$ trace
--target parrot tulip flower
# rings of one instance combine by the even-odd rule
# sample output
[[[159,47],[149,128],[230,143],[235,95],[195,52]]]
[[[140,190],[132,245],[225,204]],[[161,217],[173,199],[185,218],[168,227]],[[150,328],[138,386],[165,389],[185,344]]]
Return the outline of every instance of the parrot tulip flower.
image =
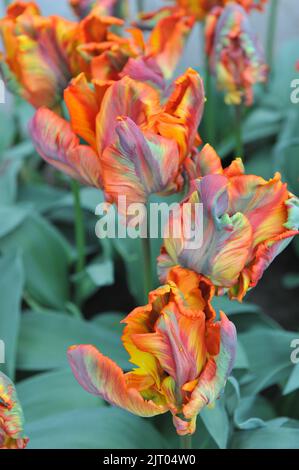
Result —
[[[185,12],[174,9],[170,15],[162,16],[153,28],[147,41],[145,41],[141,32],[138,28],[133,28],[129,29],[134,39],[135,44],[138,53],[136,58],[130,58],[128,63],[121,74],[126,75],[145,81],[147,79],[140,75],[140,71],[147,72],[150,78],[154,73],[161,76],[167,80],[171,78],[182,55],[186,41],[191,31],[194,24],[194,18],[185,14]]]
[[[151,193],[162,193],[166,194],[180,190],[183,182],[181,174],[182,166],[198,139],[197,129],[202,116],[204,103],[204,92],[201,77],[190,68],[183,76],[176,80],[172,93],[166,102],[162,104],[157,90],[147,84],[125,77],[118,81],[110,83],[99,81],[94,81],[94,88],[90,88],[83,74],[74,79],[65,92],[65,100],[70,116],[70,124],[51,110],[42,108],[37,111],[31,123],[31,136],[40,155],[51,164],[87,185],[104,188],[108,200],[117,202],[119,196],[127,196],[127,203],[144,202]],[[80,137],[85,143],[80,144]]]
[[[93,79],[106,80],[117,80],[126,74],[143,81],[149,81],[161,88],[165,88],[165,79],[169,79],[172,75],[183,50],[185,41],[192,28],[193,20],[177,13],[157,24],[150,36],[148,42],[145,42],[141,30],[131,29],[132,37],[125,38],[109,31],[114,26],[123,26],[123,21],[117,18],[100,16],[98,10],[94,10],[80,22],[69,21],[57,16],[43,17],[34,1],[27,3],[18,1],[7,7],[7,16],[0,21],[0,30],[7,56],[1,58],[0,66],[3,74],[12,91],[19,94],[36,108],[43,106],[50,108],[56,108],[62,100],[63,91],[72,78],[83,72],[89,81]]]
[[[104,16],[114,16],[116,5],[117,7],[118,0],[70,0],[70,4],[74,11],[77,16],[82,19],[87,16],[92,10],[96,11],[99,15]]]
[[[131,372],[125,373],[111,360],[100,353],[93,345],[81,345],[69,347],[68,356],[71,367],[78,382],[89,393],[101,396],[111,404],[143,417],[149,417],[170,411],[173,416],[173,421],[179,435],[193,434],[196,427],[196,417],[205,406],[214,403],[222,391],[233,367],[236,351],[236,331],[234,326],[222,311],[220,321],[215,321],[216,313],[210,304],[215,290],[213,284],[204,277],[191,271],[177,267],[168,273],[167,284],[157,289],[149,294],[149,303],[132,311],[123,321],[126,325],[122,339],[131,361],[136,366]]]
[[[173,13],[173,10],[176,9],[185,12],[186,15],[193,16],[195,20],[200,21],[205,20],[207,16],[215,7],[219,7],[223,8],[229,3],[235,3],[240,5],[248,12],[254,9],[262,11],[265,3],[268,1],[266,0],[174,0],[175,6],[171,6],[163,7],[157,11],[149,14],[147,13],[142,15],[142,19],[154,18],[158,18],[162,16],[166,16]]]
[[[18,400],[15,388],[13,384],[7,376],[0,372],[0,449],[21,449],[25,448],[29,440],[25,435],[23,431],[23,421],[24,421],[22,409]]]
[[[211,69],[216,78],[217,84],[219,89],[225,92],[225,103],[231,105],[239,105],[243,102],[248,106],[252,105],[253,101],[253,85],[260,82],[265,82],[267,78],[268,67],[265,63],[263,52],[251,27],[248,16],[245,11],[241,6],[234,3],[229,3],[224,9],[216,8],[211,12],[207,19],[205,35],[206,35],[206,52],[209,57]]]
[[[63,93],[70,79],[83,71],[91,79],[94,58],[112,48],[115,54],[121,47],[125,56],[124,64],[127,60],[127,43],[120,37],[109,32],[110,27],[124,24],[121,19],[100,17],[96,14],[91,14],[79,23],[69,21],[57,16],[43,17],[35,3],[16,2],[7,7],[7,16],[0,21],[0,30],[7,55],[1,61],[1,67],[3,74],[12,90],[19,94],[37,108],[43,106],[53,108],[60,103]],[[106,74],[108,79],[114,77],[115,71],[110,61],[110,67]]]
[[[203,230],[203,242],[200,248],[191,249],[186,236],[165,238],[161,253],[158,259],[158,269],[161,282],[165,280],[170,269],[177,265],[193,270],[209,278],[216,287],[218,295],[228,291],[230,297],[242,300],[248,289],[256,286],[264,271],[274,259],[290,242],[294,236],[298,234],[299,218],[299,200],[288,191],[287,185],[281,182],[280,174],[276,173],[273,179],[266,181],[261,177],[253,175],[245,175],[241,160],[237,159],[226,169],[222,169],[221,160],[212,147],[206,145],[201,152],[188,162],[187,168],[191,178],[198,177],[192,184],[191,191],[184,203],[202,203],[203,211],[201,226]],[[183,210],[175,215],[178,224],[182,219]]]

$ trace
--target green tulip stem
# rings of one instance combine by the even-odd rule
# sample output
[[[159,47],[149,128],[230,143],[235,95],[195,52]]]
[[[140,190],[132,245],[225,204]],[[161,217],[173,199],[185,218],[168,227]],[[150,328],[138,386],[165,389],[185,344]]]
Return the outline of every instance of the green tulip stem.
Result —
[[[271,0],[270,7],[268,26],[267,34],[266,53],[267,62],[270,70],[271,71],[273,66],[274,48],[274,44],[276,31],[278,11],[278,0]]]
[[[205,126],[207,141],[210,145],[215,145],[215,137],[214,114],[213,84],[210,63],[208,54],[206,53],[205,34],[205,23],[200,24],[200,44],[203,44],[202,52],[204,59],[205,69],[204,71],[206,100],[204,116],[205,120]]]
[[[144,265],[144,297],[146,304],[148,300],[148,294],[153,288],[152,280],[153,278],[152,270],[151,253],[151,245],[149,220],[148,213],[149,210],[147,206],[147,236],[141,239],[142,241],[143,267]]]
[[[242,105],[236,105],[235,108],[235,137],[236,141],[235,142],[235,146],[236,156],[242,158],[243,162],[245,158],[244,153],[243,139],[242,130],[242,116],[243,112]]]
[[[207,97],[205,112],[206,119],[207,139],[209,144],[215,145],[214,124],[214,105],[213,101],[212,78],[210,70],[209,58],[206,54],[206,59],[205,75],[206,79],[205,81],[206,99]]]
[[[78,182],[74,180],[71,180],[71,185],[73,196],[74,205],[75,225],[75,235],[77,252],[77,256],[76,273],[78,274],[82,272],[85,266],[85,235],[84,224],[83,211],[81,206],[80,195],[80,186]]]
[[[76,251],[77,257],[76,270],[76,274],[80,274],[84,270],[85,266],[86,258],[85,260],[86,246],[85,236],[84,217],[83,212],[81,204],[80,189],[80,184],[72,178],[70,184],[73,196],[74,211],[75,225],[75,233]],[[79,303],[80,297],[80,287],[78,283],[77,286],[75,297],[77,303]],[[60,111],[65,120],[69,120],[68,116],[61,102],[61,107]]]
[[[188,450],[192,449],[192,435],[186,435],[184,436],[180,436],[180,448],[183,449]]]

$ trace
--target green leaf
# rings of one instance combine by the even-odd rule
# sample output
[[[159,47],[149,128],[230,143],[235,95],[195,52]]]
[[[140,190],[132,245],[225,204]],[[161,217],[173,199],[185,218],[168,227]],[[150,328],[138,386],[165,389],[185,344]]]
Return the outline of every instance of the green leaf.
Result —
[[[248,369],[249,366],[248,359],[246,352],[240,341],[238,341],[237,348],[236,361],[235,359],[234,369]]]
[[[116,408],[108,407],[101,407],[98,409],[87,409],[83,408],[75,411],[69,411],[65,413],[48,417],[28,424],[26,428],[26,433],[30,436],[29,449],[141,449],[153,449],[166,448],[167,446],[163,436],[156,430],[149,420],[142,419],[127,412]]]
[[[51,210],[60,206],[64,200],[68,192],[45,184],[31,184],[29,185],[24,185],[20,187],[19,196],[20,201],[29,203],[33,206],[35,210],[41,213],[45,213]]]
[[[290,393],[299,388],[299,364],[295,364],[293,368],[286,384],[283,391],[283,395],[286,395]]]
[[[14,378],[15,367],[17,347],[17,342],[19,331],[20,316],[21,310],[21,302],[24,279],[22,262],[19,256],[13,256],[8,254],[0,258],[0,270],[1,274],[0,281],[0,339],[4,341],[5,349],[5,363],[2,367],[4,372],[12,379]]]
[[[238,334],[238,338],[246,351],[249,363],[249,370],[253,376],[251,381],[246,385],[243,386],[242,391],[243,395],[248,395],[255,394],[269,386],[280,382],[286,378],[290,372],[292,365],[290,357],[292,351],[290,346],[291,342],[297,335],[296,333],[287,332],[281,329],[268,329],[264,328],[260,329],[257,328],[245,333]]]
[[[210,408],[206,407],[201,411],[200,416],[206,428],[210,434],[213,438],[220,449],[225,449],[227,446],[228,439],[230,427],[228,418],[226,410],[225,411],[223,400],[220,399],[215,402],[214,408]]]
[[[298,136],[299,120],[299,111],[298,106],[294,106],[288,113],[277,144],[275,148],[274,161],[276,169],[281,172],[283,180],[284,180],[288,183],[290,191],[296,194],[299,192],[299,140]]]
[[[275,60],[272,75],[272,79],[269,85],[269,91],[268,96],[271,96],[271,101],[275,107],[285,113],[291,108],[294,108],[294,104],[291,102],[290,95],[292,90],[291,88],[291,84],[294,78],[298,78],[298,72],[296,72],[295,65],[298,59],[298,39],[291,39],[291,40],[284,42]]]
[[[45,370],[63,367],[67,367],[67,349],[74,344],[92,344],[99,348],[104,355],[108,356],[124,369],[132,369],[128,361],[128,355],[122,345],[118,330],[114,331],[110,328],[90,322],[71,317],[64,313],[50,312],[41,313],[29,312],[22,316],[17,362],[19,369],[28,370]]]
[[[46,417],[66,412],[70,410],[75,410],[79,408],[93,408],[103,406],[106,404],[100,397],[96,397],[86,392],[78,383],[74,377],[69,366],[69,368],[41,374],[35,376],[18,383],[17,386],[18,396],[24,410],[26,422],[30,423],[34,421],[38,421]]]
[[[281,126],[282,116],[281,112],[265,105],[264,107],[258,107],[251,111],[245,119],[243,125],[243,140],[244,144],[256,143],[256,141],[265,139],[278,134]],[[234,153],[235,145],[235,137],[230,135],[217,147],[217,151],[223,159],[231,153]]]
[[[297,428],[289,427],[265,427],[260,429],[241,431],[235,433],[232,440],[231,448],[236,449],[299,449],[299,424]]]
[[[240,429],[246,430],[250,429],[254,429],[267,426],[267,421],[275,424],[275,417],[275,413],[273,409],[269,404],[265,398],[258,396],[252,396],[250,397],[242,398],[239,403],[234,413],[234,421],[236,426]],[[281,425],[282,421],[276,422],[276,424]],[[286,420],[283,418],[284,422]]]
[[[75,276],[74,277],[74,281],[79,288],[80,296],[79,302],[83,302],[92,295],[100,288],[105,286],[109,286],[113,285],[114,281],[114,265],[111,259],[110,259],[105,256],[97,258],[90,264],[85,268],[85,270]]]
[[[246,173],[249,174],[259,175],[260,176],[267,180],[271,179],[277,169],[274,164],[273,146],[269,145],[262,145],[258,150],[253,153],[248,161],[246,161]]]
[[[11,111],[11,107],[7,104],[0,104],[0,120],[1,124],[0,131],[0,156],[4,150],[10,146],[11,146],[15,137],[15,127],[14,123],[13,114]]]
[[[261,310],[259,306],[252,303],[246,302],[242,302],[242,303],[232,300],[225,296],[220,297],[215,297],[213,300],[213,306],[217,311],[221,310],[225,312],[227,315],[231,315],[235,314],[261,312]]]
[[[16,160],[7,160],[1,161],[0,159],[0,206],[10,205],[14,204],[16,200],[17,194],[17,178],[19,171],[21,167],[21,162]]]
[[[20,224],[24,221],[31,211],[31,208],[27,206],[15,205],[13,206],[0,206],[0,217],[1,221],[0,232],[0,238],[5,236],[16,229]],[[1,244],[0,247],[1,249]]]
[[[67,243],[57,230],[44,219],[38,215],[32,214],[27,217],[15,230],[0,240],[0,250],[12,250],[16,247],[22,251],[23,255],[25,271],[26,288],[31,296],[38,302],[45,306],[49,306],[55,308],[63,308],[69,297],[69,287],[68,272],[71,256],[69,247]]]

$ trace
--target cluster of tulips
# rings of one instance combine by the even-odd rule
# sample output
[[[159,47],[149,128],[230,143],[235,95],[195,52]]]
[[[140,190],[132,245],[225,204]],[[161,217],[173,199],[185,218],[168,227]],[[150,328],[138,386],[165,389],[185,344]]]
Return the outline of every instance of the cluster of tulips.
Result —
[[[150,417],[170,411],[178,434],[183,437],[195,433],[197,413],[218,399],[232,370],[236,353],[237,338],[234,324],[221,311],[219,321],[212,305],[213,296],[226,295],[240,301],[260,280],[264,271],[299,231],[299,202],[282,181],[278,172],[268,181],[257,175],[247,175],[240,157],[225,168],[213,147],[201,139],[198,133],[206,102],[203,80],[193,68],[171,81],[187,38],[197,21],[205,21],[206,52],[211,71],[229,106],[251,105],[253,101],[253,85],[267,80],[268,68],[250,25],[247,13],[253,9],[262,9],[266,0],[180,0],[149,14],[142,14],[139,23],[123,31],[123,20],[112,16],[125,3],[114,0],[71,0],[71,4],[78,17],[78,21],[70,21],[57,16],[43,17],[35,3],[18,1],[11,4],[0,24],[5,53],[2,57],[1,68],[9,88],[37,109],[30,125],[30,135],[37,151],[43,159],[78,182],[101,189],[107,201],[117,204],[119,196],[126,196],[128,203],[146,203],[152,194],[167,195],[188,189],[175,217],[183,224],[183,204],[202,204],[203,242],[201,248],[187,248],[187,237],[165,237],[157,265],[161,286],[149,292],[147,304],[133,310],[124,320],[123,343],[135,368],[126,373],[91,345],[73,345],[68,352],[69,363],[78,382],[89,393],[101,396],[111,404],[143,417]],[[0,448],[23,448],[29,440],[24,436],[22,412],[13,385],[8,378],[0,373]],[[152,31],[146,36],[142,31],[150,26]]]

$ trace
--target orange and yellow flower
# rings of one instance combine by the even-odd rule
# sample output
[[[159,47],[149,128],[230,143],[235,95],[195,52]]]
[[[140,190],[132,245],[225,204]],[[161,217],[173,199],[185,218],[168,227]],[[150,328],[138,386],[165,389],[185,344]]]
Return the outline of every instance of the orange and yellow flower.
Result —
[[[21,449],[25,448],[29,440],[25,435],[23,429],[24,420],[21,406],[18,400],[15,388],[13,384],[7,376],[0,372],[0,449]]]
[[[149,14],[142,15],[145,19],[150,17],[152,18],[156,17],[160,17],[171,13],[176,8],[181,10],[185,12],[185,14],[192,16],[198,21],[202,21],[206,19],[207,15],[216,7],[225,7],[228,3],[233,3],[241,5],[247,12],[249,12],[254,9],[262,11],[265,3],[268,1],[266,0],[174,0],[175,6],[164,7],[152,14],[148,15]]]
[[[68,0],[75,13],[78,17],[82,19],[90,14],[92,10],[96,11],[99,15],[104,16],[114,16],[116,7],[120,0]],[[124,3],[127,0],[123,0]]]
[[[202,245],[196,248],[190,247],[188,235],[183,233],[178,237],[165,238],[158,264],[160,278],[162,282],[167,278],[169,270],[178,265],[195,271],[209,278],[216,287],[218,295],[228,291],[230,297],[242,300],[248,289],[256,286],[264,271],[278,254],[288,245],[294,236],[298,234],[299,218],[299,200],[288,191],[286,184],[282,183],[280,174],[276,173],[273,179],[267,181],[257,175],[245,175],[241,159],[237,159],[227,168],[223,170],[220,158],[212,147],[206,145],[201,152],[188,162],[188,170],[194,181],[189,195],[183,203],[189,203],[195,207],[195,203],[201,203],[203,208],[202,218],[199,223],[202,228]],[[183,223],[183,205],[181,210],[174,215],[177,219],[177,223]]]
[[[216,314],[211,304],[214,288],[211,282],[204,277],[191,271],[176,267],[168,275],[167,283],[149,294],[149,303],[132,311],[123,321],[126,325],[122,339],[131,361],[136,366],[131,372],[125,373],[111,360],[100,353],[94,346],[88,345],[71,346],[67,354],[74,374],[81,386],[90,393],[101,396],[111,404],[125,409],[139,416],[148,417],[171,411],[178,434],[185,435],[194,433],[196,426],[196,416],[206,406],[215,402],[223,389],[232,369],[236,352],[236,331],[234,326],[222,311],[220,321],[216,321]]]
[[[157,86],[165,87],[164,79],[170,78],[182,53],[185,41],[192,28],[193,20],[178,12],[157,24],[146,43],[141,32],[138,28],[131,31],[133,37],[122,37],[112,32],[111,27],[123,25],[123,21],[117,18],[101,16],[96,8],[80,22],[69,21],[58,16],[42,17],[36,3],[18,1],[8,6],[6,17],[0,20],[0,31],[6,52],[1,61],[1,69],[12,91],[19,94],[37,108],[44,106],[54,109],[62,100],[63,91],[71,79],[84,71],[87,79],[118,80],[122,72],[136,78],[155,82]],[[127,64],[127,70],[122,71]]]
[[[183,76],[176,80],[171,94],[166,103],[161,103],[160,93],[150,85],[132,79],[127,76],[115,82],[94,81],[94,87],[90,88],[83,74],[74,79],[65,91],[65,100],[70,116],[69,123],[49,109],[42,108],[37,111],[30,126],[32,139],[40,155],[51,164],[87,185],[104,188],[108,200],[117,202],[118,196],[127,196],[127,203],[144,202],[151,193],[168,193],[180,190],[182,185],[181,167],[198,140],[197,129],[202,116],[204,104],[204,92],[201,77],[190,68]],[[80,137],[85,142],[80,144]]]
[[[36,3],[18,1],[7,7],[7,16],[0,21],[0,30],[7,56],[2,57],[1,68],[6,79],[13,91],[18,93],[35,107],[45,106],[53,108],[61,101],[63,93],[70,79],[83,71],[91,78],[93,59],[109,48],[126,47],[122,39],[109,31],[112,26],[124,24],[120,19],[108,17],[101,17],[96,14],[91,14],[79,23],[66,20],[58,16],[42,17]],[[113,77],[114,70],[111,66],[109,71]]]
[[[264,55],[261,47],[251,27],[249,19],[244,9],[239,5],[230,2],[224,9],[220,8],[215,8],[207,18],[205,36],[206,34],[206,52],[209,57],[211,70],[216,78],[217,84],[219,89],[225,92],[225,100],[226,104],[235,105],[239,105],[243,102],[248,106],[252,105],[253,101],[253,86],[257,83],[266,81],[268,69],[264,59]]]
[[[186,10],[190,14],[194,15],[198,21],[204,20],[208,13],[216,6],[224,7],[229,3],[236,3],[240,5],[248,11],[253,9],[257,9],[262,10],[264,5],[268,0],[175,0],[178,6]]]

